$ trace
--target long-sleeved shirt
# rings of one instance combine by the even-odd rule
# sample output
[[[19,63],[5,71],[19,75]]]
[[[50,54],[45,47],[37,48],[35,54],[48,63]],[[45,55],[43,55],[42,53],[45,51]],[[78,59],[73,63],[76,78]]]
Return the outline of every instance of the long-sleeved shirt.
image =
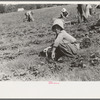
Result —
[[[58,47],[59,44],[66,43],[72,43],[76,41],[76,39],[65,31],[66,30],[62,30],[58,35],[56,39],[55,38],[54,47]],[[78,50],[79,48],[79,44],[77,44],[79,43],[75,44]]]

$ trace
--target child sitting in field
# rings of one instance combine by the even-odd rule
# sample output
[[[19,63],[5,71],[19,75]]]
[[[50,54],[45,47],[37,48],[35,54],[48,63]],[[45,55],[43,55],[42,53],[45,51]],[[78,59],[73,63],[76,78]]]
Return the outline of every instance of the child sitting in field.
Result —
[[[43,54],[41,53],[46,52],[46,56],[48,56],[48,53],[50,54],[52,59],[57,61],[60,57],[65,56],[70,57],[74,57],[76,55],[79,48],[79,43],[77,43],[75,38],[69,34],[64,30],[64,25],[61,19],[55,19],[55,20],[53,24],[52,29],[56,34],[56,38],[52,46],[49,47],[43,50],[44,51],[40,53]],[[48,52],[49,50],[51,52]],[[51,51],[50,49],[51,47]]]

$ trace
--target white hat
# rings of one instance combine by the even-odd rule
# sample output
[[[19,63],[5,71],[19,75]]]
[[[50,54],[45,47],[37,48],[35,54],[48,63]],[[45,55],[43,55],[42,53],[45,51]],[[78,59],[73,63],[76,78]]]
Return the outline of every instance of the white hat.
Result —
[[[55,19],[52,27],[52,30],[54,30],[54,26],[57,25],[61,27],[63,30],[64,28],[64,23],[62,19]]]
[[[64,8],[60,11],[64,12],[68,11]]]

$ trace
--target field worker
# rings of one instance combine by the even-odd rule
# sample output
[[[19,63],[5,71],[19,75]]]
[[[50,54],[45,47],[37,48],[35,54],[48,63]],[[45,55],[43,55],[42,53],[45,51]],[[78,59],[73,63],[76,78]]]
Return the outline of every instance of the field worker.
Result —
[[[33,14],[33,12],[32,11],[28,11],[25,13],[26,19],[26,20],[30,22],[30,21],[34,21]]]
[[[59,18],[67,19],[65,18],[67,18],[69,14],[65,8],[64,7],[61,11],[60,17]]]
[[[52,27],[52,32],[53,30],[56,34],[56,37],[54,42],[51,47],[52,48],[51,51],[51,58],[54,60],[58,61],[60,57],[64,56],[71,57],[75,57],[75,55],[76,55],[79,48],[79,43],[77,43],[76,39],[65,31],[64,29],[64,25],[61,19],[55,19],[55,20]],[[43,53],[44,52],[40,53],[43,54]]]
[[[77,8],[78,16],[78,22],[83,22],[81,21],[86,22],[88,22],[87,18],[90,17],[92,12],[91,13],[92,9],[92,6],[89,4],[78,4]]]
[[[71,25],[71,21],[68,21],[67,18],[69,15],[68,11],[64,8],[61,10],[60,18],[59,16],[58,18],[63,20],[64,26],[65,27],[67,26],[65,25],[69,25],[67,24]]]
[[[79,43],[77,43],[76,39],[65,31],[64,28],[62,20],[58,19],[56,19],[53,24],[52,29],[56,34],[56,38],[53,45],[52,51],[52,55],[51,56],[53,60],[56,59],[57,59],[61,56],[65,56],[63,55],[70,57],[74,57],[76,55],[79,48]]]

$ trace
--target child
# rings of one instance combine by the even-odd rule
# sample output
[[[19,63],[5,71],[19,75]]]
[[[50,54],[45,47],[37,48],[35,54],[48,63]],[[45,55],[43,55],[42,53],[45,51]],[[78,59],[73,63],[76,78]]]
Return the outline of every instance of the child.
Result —
[[[76,41],[76,39],[65,31],[64,28],[62,20],[58,19],[56,19],[53,24],[52,29],[56,34],[57,37],[56,38],[53,45],[52,52],[52,56],[51,54],[52,59],[56,59],[55,58],[57,59],[61,56],[59,55],[63,56],[64,55],[70,57],[74,57],[77,52],[77,51],[79,48],[79,43],[75,43]],[[57,56],[58,55],[60,56]]]
[[[51,51],[51,57],[52,59],[57,61],[60,57],[64,56],[73,57],[77,54],[77,50],[79,49],[79,43],[77,43],[76,39],[65,31],[64,29],[64,25],[61,19],[55,19],[54,23],[53,24],[52,29],[56,34],[56,38],[51,48],[52,48]]]

